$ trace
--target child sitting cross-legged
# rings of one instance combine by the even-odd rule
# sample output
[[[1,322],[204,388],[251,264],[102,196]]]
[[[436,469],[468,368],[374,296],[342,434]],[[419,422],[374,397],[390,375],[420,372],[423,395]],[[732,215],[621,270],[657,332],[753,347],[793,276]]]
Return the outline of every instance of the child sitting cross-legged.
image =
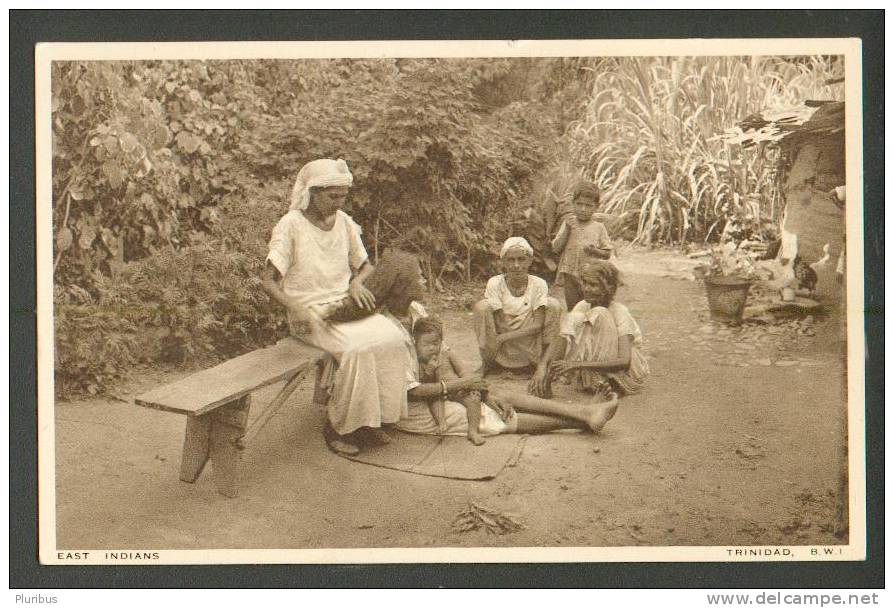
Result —
[[[619,273],[615,265],[600,259],[588,248],[586,261],[581,265],[577,279],[583,292],[583,299],[563,319],[560,331],[560,339],[555,340],[542,359],[529,384],[528,390],[531,394],[543,397],[551,397],[551,381],[560,376],[571,376],[576,390],[599,394],[632,394],[641,390],[650,371],[647,361],[639,349],[642,343],[642,332],[626,306],[613,300],[621,281]]]
[[[522,394],[488,395],[488,383],[477,375],[457,378],[459,364],[451,352],[442,349],[443,331],[440,320],[429,316],[417,319],[412,330],[417,356],[417,366],[411,370],[408,386],[408,414],[398,422],[397,428],[405,432],[435,435],[465,435],[476,445],[482,444],[484,436],[506,433],[542,433],[562,429],[578,429],[598,433],[617,411],[617,399],[616,395],[600,396],[598,401],[581,405],[567,404]]]
[[[499,368],[520,369],[535,367],[553,338],[557,335],[563,308],[558,300],[548,296],[548,285],[542,278],[527,274],[533,260],[533,249],[526,239],[519,237],[511,237],[503,243],[500,254],[503,273],[490,278],[485,289],[485,297],[476,304],[473,310],[477,337],[482,364],[480,371],[482,375]]]

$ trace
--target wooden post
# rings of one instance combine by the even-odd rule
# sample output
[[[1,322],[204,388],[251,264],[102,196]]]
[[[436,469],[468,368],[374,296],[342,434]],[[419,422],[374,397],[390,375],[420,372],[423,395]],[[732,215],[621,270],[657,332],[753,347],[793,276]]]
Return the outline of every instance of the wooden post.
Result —
[[[209,440],[212,423],[211,414],[199,416],[191,416],[187,418],[183,449],[181,460],[180,479],[191,484],[198,478],[209,458]]]
[[[247,424],[251,395],[245,395],[237,400],[221,407],[210,414],[212,421],[210,437],[210,458],[212,465],[212,477],[219,493],[230,498],[237,496],[239,466],[242,451],[237,447],[237,441],[243,435]]]

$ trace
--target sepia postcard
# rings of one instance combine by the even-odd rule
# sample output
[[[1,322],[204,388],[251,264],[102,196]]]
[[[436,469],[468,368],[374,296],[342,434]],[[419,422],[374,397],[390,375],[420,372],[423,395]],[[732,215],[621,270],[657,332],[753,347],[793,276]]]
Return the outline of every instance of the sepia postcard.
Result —
[[[813,39],[111,43],[44,43],[36,48],[38,340],[39,558],[44,565],[555,562],[714,562],[863,560],[866,556],[861,40]]]

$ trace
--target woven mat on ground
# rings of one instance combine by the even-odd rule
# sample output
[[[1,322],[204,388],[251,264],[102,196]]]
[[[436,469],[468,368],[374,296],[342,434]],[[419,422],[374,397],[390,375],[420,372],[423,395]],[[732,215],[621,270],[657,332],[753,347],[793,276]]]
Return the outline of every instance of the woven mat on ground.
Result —
[[[349,459],[368,464],[422,475],[469,480],[486,480],[495,478],[506,466],[515,466],[520,458],[526,436],[509,434],[489,437],[483,446],[475,446],[463,436],[437,436],[412,434],[389,430],[391,444],[379,447],[365,447],[357,456],[344,456]]]

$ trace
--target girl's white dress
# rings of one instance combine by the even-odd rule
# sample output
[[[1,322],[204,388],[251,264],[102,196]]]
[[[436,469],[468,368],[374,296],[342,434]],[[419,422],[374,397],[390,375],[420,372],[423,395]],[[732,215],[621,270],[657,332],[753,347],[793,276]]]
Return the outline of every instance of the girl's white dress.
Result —
[[[290,327],[294,336],[331,354],[339,365],[331,376],[330,397],[327,409],[329,419],[336,433],[348,434],[364,426],[379,427],[384,423],[395,423],[407,413],[406,385],[407,369],[406,349],[403,332],[389,319],[378,314],[360,320],[343,323],[329,323],[319,319],[301,320],[290,318]],[[291,210],[281,219],[273,230],[267,258],[283,275],[282,288],[287,295],[301,299],[305,306],[317,309],[347,297],[352,272],[361,268],[368,256],[361,239],[360,227],[344,212],[338,210],[333,228],[327,231],[312,224],[301,211]]]

